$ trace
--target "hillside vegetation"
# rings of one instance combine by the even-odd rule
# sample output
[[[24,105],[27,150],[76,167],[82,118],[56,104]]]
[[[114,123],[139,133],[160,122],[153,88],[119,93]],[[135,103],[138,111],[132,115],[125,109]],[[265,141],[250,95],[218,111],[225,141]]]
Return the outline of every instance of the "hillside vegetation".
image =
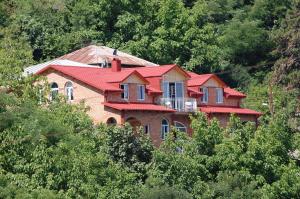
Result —
[[[188,198],[300,198],[300,149],[299,122],[300,64],[300,0],[292,0],[106,0],[0,0],[0,198]],[[41,100],[39,94],[39,89],[32,84],[38,77],[22,77],[22,69],[27,66],[52,59],[90,44],[104,45],[122,50],[147,60],[161,64],[170,63],[177,63],[188,70],[200,73],[216,73],[229,85],[246,93],[248,97],[245,101],[245,106],[263,112],[258,130],[251,124],[243,124],[233,115],[228,128],[220,128],[217,121],[208,123],[203,115],[199,114],[193,117],[192,127],[195,133],[192,138],[175,131],[171,132],[165,143],[158,149],[153,147],[149,139],[142,134],[135,136],[130,127],[108,127],[101,124],[94,126],[86,113],[87,107],[83,104],[69,105],[63,97],[52,103],[48,103],[46,98]]]

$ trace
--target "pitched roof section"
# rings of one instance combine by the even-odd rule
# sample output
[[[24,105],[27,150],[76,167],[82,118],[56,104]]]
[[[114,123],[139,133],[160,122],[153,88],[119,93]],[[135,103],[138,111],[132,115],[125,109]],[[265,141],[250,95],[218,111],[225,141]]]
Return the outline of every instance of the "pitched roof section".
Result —
[[[210,79],[213,78],[217,81],[222,85],[225,87],[226,86],[225,82],[222,81],[219,77],[214,74],[206,74],[198,75],[195,73],[189,72],[189,74],[192,78],[188,81],[188,86],[200,86],[202,85]]]
[[[246,95],[234,89],[227,87],[225,88],[224,89],[225,97],[234,97],[245,98],[246,96]]]
[[[136,111],[156,111],[171,112],[175,112],[175,110],[164,107],[164,106],[152,104],[148,104],[132,103],[111,103],[105,102],[104,105],[111,108],[119,110]]]
[[[175,69],[179,71],[185,76],[188,78],[190,78],[191,77],[188,72],[187,72],[177,65],[175,64],[172,64],[168,65],[162,65],[158,67],[152,68],[154,67],[141,67],[133,68],[136,70],[143,75],[143,76],[148,78],[153,77],[160,77],[173,69]],[[123,70],[131,70],[126,68],[126,69]]]
[[[232,113],[239,114],[256,115],[258,116],[262,115],[262,113],[249,109],[244,108],[240,108],[224,107],[210,106],[206,106],[208,107],[201,107],[199,108],[201,112],[210,113],[219,113],[228,114]]]
[[[64,59],[60,60],[55,59],[55,60],[48,61],[44,63],[39,64],[30,66],[24,69],[24,71],[23,75],[26,76],[30,74],[35,74],[37,72],[50,65],[70,66],[87,67],[91,67],[96,68],[99,66],[94,66],[81,63],[69,60]]]
[[[51,65],[37,72],[37,74],[41,74],[51,69],[58,71],[73,78],[74,78],[95,88],[104,91],[122,91],[121,89],[114,85],[109,83],[105,80],[110,79],[108,74],[105,75],[101,73],[101,69],[102,71],[104,69],[96,68],[75,67],[73,66],[65,66]],[[116,75],[115,74],[113,80],[117,80],[121,81],[130,75],[130,72],[126,73],[124,73]]]
[[[91,45],[86,47],[85,47],[70,53],[58,58],[59,59],[66,59],[70,60],[87,64],[93,64],[110,63],[114,59],[112,58],[117,58],[121,60],[121,63],[126,65],[141,66],[158,66],[157,64],[150,62],[132,55],[123,52],[118,50],[116,52],[117,55],[114,55],[114,51],[116,50],[105,46],[101,46]]]

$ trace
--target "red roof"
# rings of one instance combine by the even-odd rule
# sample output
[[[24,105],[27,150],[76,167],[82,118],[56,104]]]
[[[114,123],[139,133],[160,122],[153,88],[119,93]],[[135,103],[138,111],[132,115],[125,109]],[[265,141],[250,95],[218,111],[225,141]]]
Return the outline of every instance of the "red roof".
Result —
[[[201,96],[204,94],[197,89],[198,88],[192,87],[188,87],[187,89],[191,97],[192,96]]]
[[[137,67],[133,69],[137,70],[143,76],[148,78],[149,77],[159,77],[163,75],[171,70],[175,68],[182,72],[182,74],[189,78],[191,78],[190,77],[189,73],[181,68],[175,64],[171,64],[169,65],[162,65],[158,67]],[[129,70],[133,68],[131,68],[124,68],[124,70]]]
[[[72,77],[89,85],[101,90],[106,91],[104,90],[115,91],[121,91],[121,89],[117,86],[111,83],[121,82],[127,79],[130,75],[134,74],[138,76],[144,81],[148,84],[149,82],[139,73],[135,70],[134,69],[128,70],[122,70],[122,72],[114,72],[109,68],[90,68],[84,67],[64,66],[51,65],[36,73],[41,74],[49,69],[53,69]]]
[[[233,107],[220,107],[212,106],[208,106],[206,107],[200,107],[200,111],[202,112],[209,113],[220,113],[231,114],[229,113],[242,114],[255,115],[259,116],[262,115],[261,113],[250,109]]]
[[[171,112],[175,112],[175,110],[171,109],[165,107],[160,105],[150,104],[132,103],[112,103],[107,102],[103,103],[105,106],[119,110],[127,110],[134,111],[138,110],[145,111],[156,111]]]
[[[214,75],[212,74],[208,74],[198,75],[194,73],[192,74],[193,73],[188,73],[190,74],[192,78],[188,81],[188,86],[200,86],[202,85],[207,81]]]
[[[213,78],[217,81],[222,85],[225,87],[226,85],[219,77],[214,74],[205,74],[199,75],[195,73],[189,72],[189,74],[192,78],[189,80],[188,81],[188,86],[200,86],[202,85],[210,79]]]
[[[235,97],[239,97],[243,98],[247,96],[246,95],[234,89],[227,87],[225,89],[224,87],[224,92],[226,97],[232,97],[230,96]]]
[[[172,65],[166,65],[154,67],[142,67],[124,68],[120,71],[115,72],[110,68],[102,68],[70,66],[53,65],[49,65],[49,66],[37,72],[37,74],[41,74],[49,69],[53,69],[72,77],[85,83],[98,89],[105,91],[105,90],[114,91],[122,91],[117,86],[112,83],[118,83],[123,81],[129,77],[130,75],[134,74],[138,76],[147,84],[151,83],[151,87],[148,87],[149,90],[155,93],[161,92],[160,85],[160,81],[163,75],[169,71],[175,69],[179,71],[188,78],[190,77],[188,73],[173,63]]]

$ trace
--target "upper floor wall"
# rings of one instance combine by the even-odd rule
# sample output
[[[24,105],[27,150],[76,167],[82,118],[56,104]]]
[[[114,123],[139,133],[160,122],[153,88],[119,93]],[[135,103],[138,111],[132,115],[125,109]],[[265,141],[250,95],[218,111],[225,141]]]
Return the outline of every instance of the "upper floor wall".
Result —
[[[209,79],[209,80],[199,87],[198,86],[199,90],[203,92],[203,96],[197,99],[197,102],[198,106],[223,106],[240,107],[241,102],[241,98],[231,97],[225,97],[224,89],[224,85],[220,83],[220,82],[213,78]]]

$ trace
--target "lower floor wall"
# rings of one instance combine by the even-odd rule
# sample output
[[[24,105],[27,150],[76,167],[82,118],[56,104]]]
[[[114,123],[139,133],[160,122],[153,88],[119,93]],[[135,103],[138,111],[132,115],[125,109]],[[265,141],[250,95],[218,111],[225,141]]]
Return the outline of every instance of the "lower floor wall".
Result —
[[[219,121],[220,125],[220,126],[225,127],[226,127],[230,119],[231,114],[223,114],[217,113],[219,114],[212,114],[208,117],[210,117],[210,119],[215,118]],[[256,115],[252,115],[238,114],[237,116],[239,117],[242,122],[249,122],[247,121],[254,122],[257,126],[257,117]]]
[[[163,142],[162,133],[162,121],[166,119],[169,125],[169,129],[177,123],[179,123],[186,127],[186,131],[190,137],[192,135],[192,130],[190,126],[190,120],[188,114],[179,114],[166,112],[148,111],[121,111],[110,108],[104,108],[104,111],[100,118],[101,118],[101,122],[106,123],[110,123],[113,121],[114,124],[123,124],[126,122],[130,123],[133,126],[139,126],[144,129],[147,125],[148,130],[148,134],[152,141],[155,146],[159,146]],[[230,118],[230,114],[210,114],[209,117],[210,119],[215,118],[219,121],[222,127],[226,127],[228,123]],[[243,121],[249,121],[257,123],[257,119],[255,115],[236,115]]]

